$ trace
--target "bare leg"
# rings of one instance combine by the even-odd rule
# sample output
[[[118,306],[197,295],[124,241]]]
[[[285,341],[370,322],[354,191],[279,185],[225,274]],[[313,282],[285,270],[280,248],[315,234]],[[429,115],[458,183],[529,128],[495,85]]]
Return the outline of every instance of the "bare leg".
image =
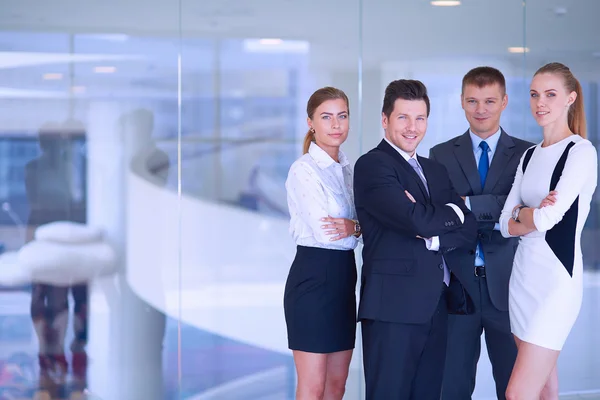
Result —
[[[543,389],[549,380],[555,367],[559,352],[522,341],[515,337],[518,349],[518,354],[508,386],[506,393],[506,400],[539,400]]]
[[[296,400],[323,400],[325,389],[327,369],[327,354],[310,353],[295,350],[293,353],[298,379],[298,383],[296,393]]]
[[[555,365],[550,376],[543,389],[541,395],[540,400],[559,400],[558,379],[558,375],[556,365]]]
[[[323,400],[342,400],[344,395],[350,362],[352,357],[352,350],[338,352],[327,355],[327,365],[325,390]]]

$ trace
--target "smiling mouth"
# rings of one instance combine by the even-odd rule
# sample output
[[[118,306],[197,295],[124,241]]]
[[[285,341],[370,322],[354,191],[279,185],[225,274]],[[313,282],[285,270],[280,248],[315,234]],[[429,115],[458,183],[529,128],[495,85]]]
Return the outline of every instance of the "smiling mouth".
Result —
[[[403,137],[409,140],[413,140],[417,138],[417,135],[403,135]]]
[[[536,115],[541,116],[543,116],[549,114],[549,112],[545,111],[538,111],[537,110]]]

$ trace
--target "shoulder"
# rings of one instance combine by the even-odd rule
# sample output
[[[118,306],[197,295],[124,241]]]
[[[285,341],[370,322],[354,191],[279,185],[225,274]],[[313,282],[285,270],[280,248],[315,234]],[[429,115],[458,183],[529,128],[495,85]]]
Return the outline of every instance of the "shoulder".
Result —
[[[593,144],[590,141],[579,136],[576,136],[573,141],[575,143],[572,147],[570,151],[570,155],[576,155],[576,157],[570,157],[578,160],[582,163],[588,163],[592,158],[596,163],[597,159],[597,151]]]
[[[437,161],[433,160],[429,158],[419,156],[418,160],[424,169],[434,170],[438,173],[440,173],[447,174],[447,170],[445,166],[441,163]]]
[[[440,151],[447,151],[448,148],[453,148],[456,142],[462,135],[458,135],[446,141],[440,143],[434,146],[430,149],[430,153],[436,153]]]
[[[364,167],[365,166],[375,164],[379,164],[387,162],[389,156],[384,152],[377,148],[375,148],[364,154],[359,157],[356,163],[356,168]]]
[[[302,156],[293,162],[289,169],[288,178],[299,173],[308,174],[316,174],[316,164],[310,155],[307,153]]]

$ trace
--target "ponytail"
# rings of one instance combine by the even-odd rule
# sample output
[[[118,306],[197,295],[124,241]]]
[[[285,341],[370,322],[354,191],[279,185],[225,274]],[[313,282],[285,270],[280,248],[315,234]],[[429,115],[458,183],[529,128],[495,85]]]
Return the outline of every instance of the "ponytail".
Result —
[[[305,136],[303,144],[303,154],[304,154],[308,153],[311,143],[315,141],[315,136],[313,131],[312,128],[311,129],[310,128]]]
[[[583,138],[587,138],[586,125],[586,119],[584,109],[584,104],[583,93],[582,88],[580,83],[576,79],[575,90],[577,96],[575,102],[570,106],[568,116],[568,124],[569,128],[573,133],[577,134]]]

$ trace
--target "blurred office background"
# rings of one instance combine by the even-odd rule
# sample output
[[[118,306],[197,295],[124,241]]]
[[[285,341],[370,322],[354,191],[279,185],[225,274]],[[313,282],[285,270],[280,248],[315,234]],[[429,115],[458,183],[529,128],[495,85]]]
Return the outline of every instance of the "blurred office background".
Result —
[[[468,129],[459,100],[462,76],[473,66],[490,65],[501,69],[507,78],[509,104],[501,122],[507,133],[538,142],[542,136],[529,111],[528,86],[534,70],[548,61],[566,62],[582,82],[587,110],[589,139],[598,146],[600,101],[600,2],[593,0],[319,0],[290,0],[56,1],[22,0],[2,2],[0,17],[0,399],[30,398],[43,392],[55,400],[80,395],[102,400],[240,399],[293,400],[295,373],[286,338],[282,300],[285,278],[296,249],[289,235],[284,183],[289,166],[300,154],[306,127],[306,100],[315,89],[329,84],[343,89],[351,100],[351,131],[344,149],[352,161],[378,143],[382,136],[380,116],[384,87],[397,78],[422,79],[430,91],[432,107],[428,133],[419,150],[423,156],[434,145]],[[584,303],[577,323],[560,358],[559,369],[563,398],[600,398],[600,272],[600,205],[596,196],[583,238],[585,269]],[[495,391],[485,349],[481,357],[475,399],[493,399]],[[359,334],[346,399],[361,399],[363,390]],[[90,231],[74,232],[56,221],[86,224]],[[45,237],[33,235],[37,226],[49,224],[55,229]]]

